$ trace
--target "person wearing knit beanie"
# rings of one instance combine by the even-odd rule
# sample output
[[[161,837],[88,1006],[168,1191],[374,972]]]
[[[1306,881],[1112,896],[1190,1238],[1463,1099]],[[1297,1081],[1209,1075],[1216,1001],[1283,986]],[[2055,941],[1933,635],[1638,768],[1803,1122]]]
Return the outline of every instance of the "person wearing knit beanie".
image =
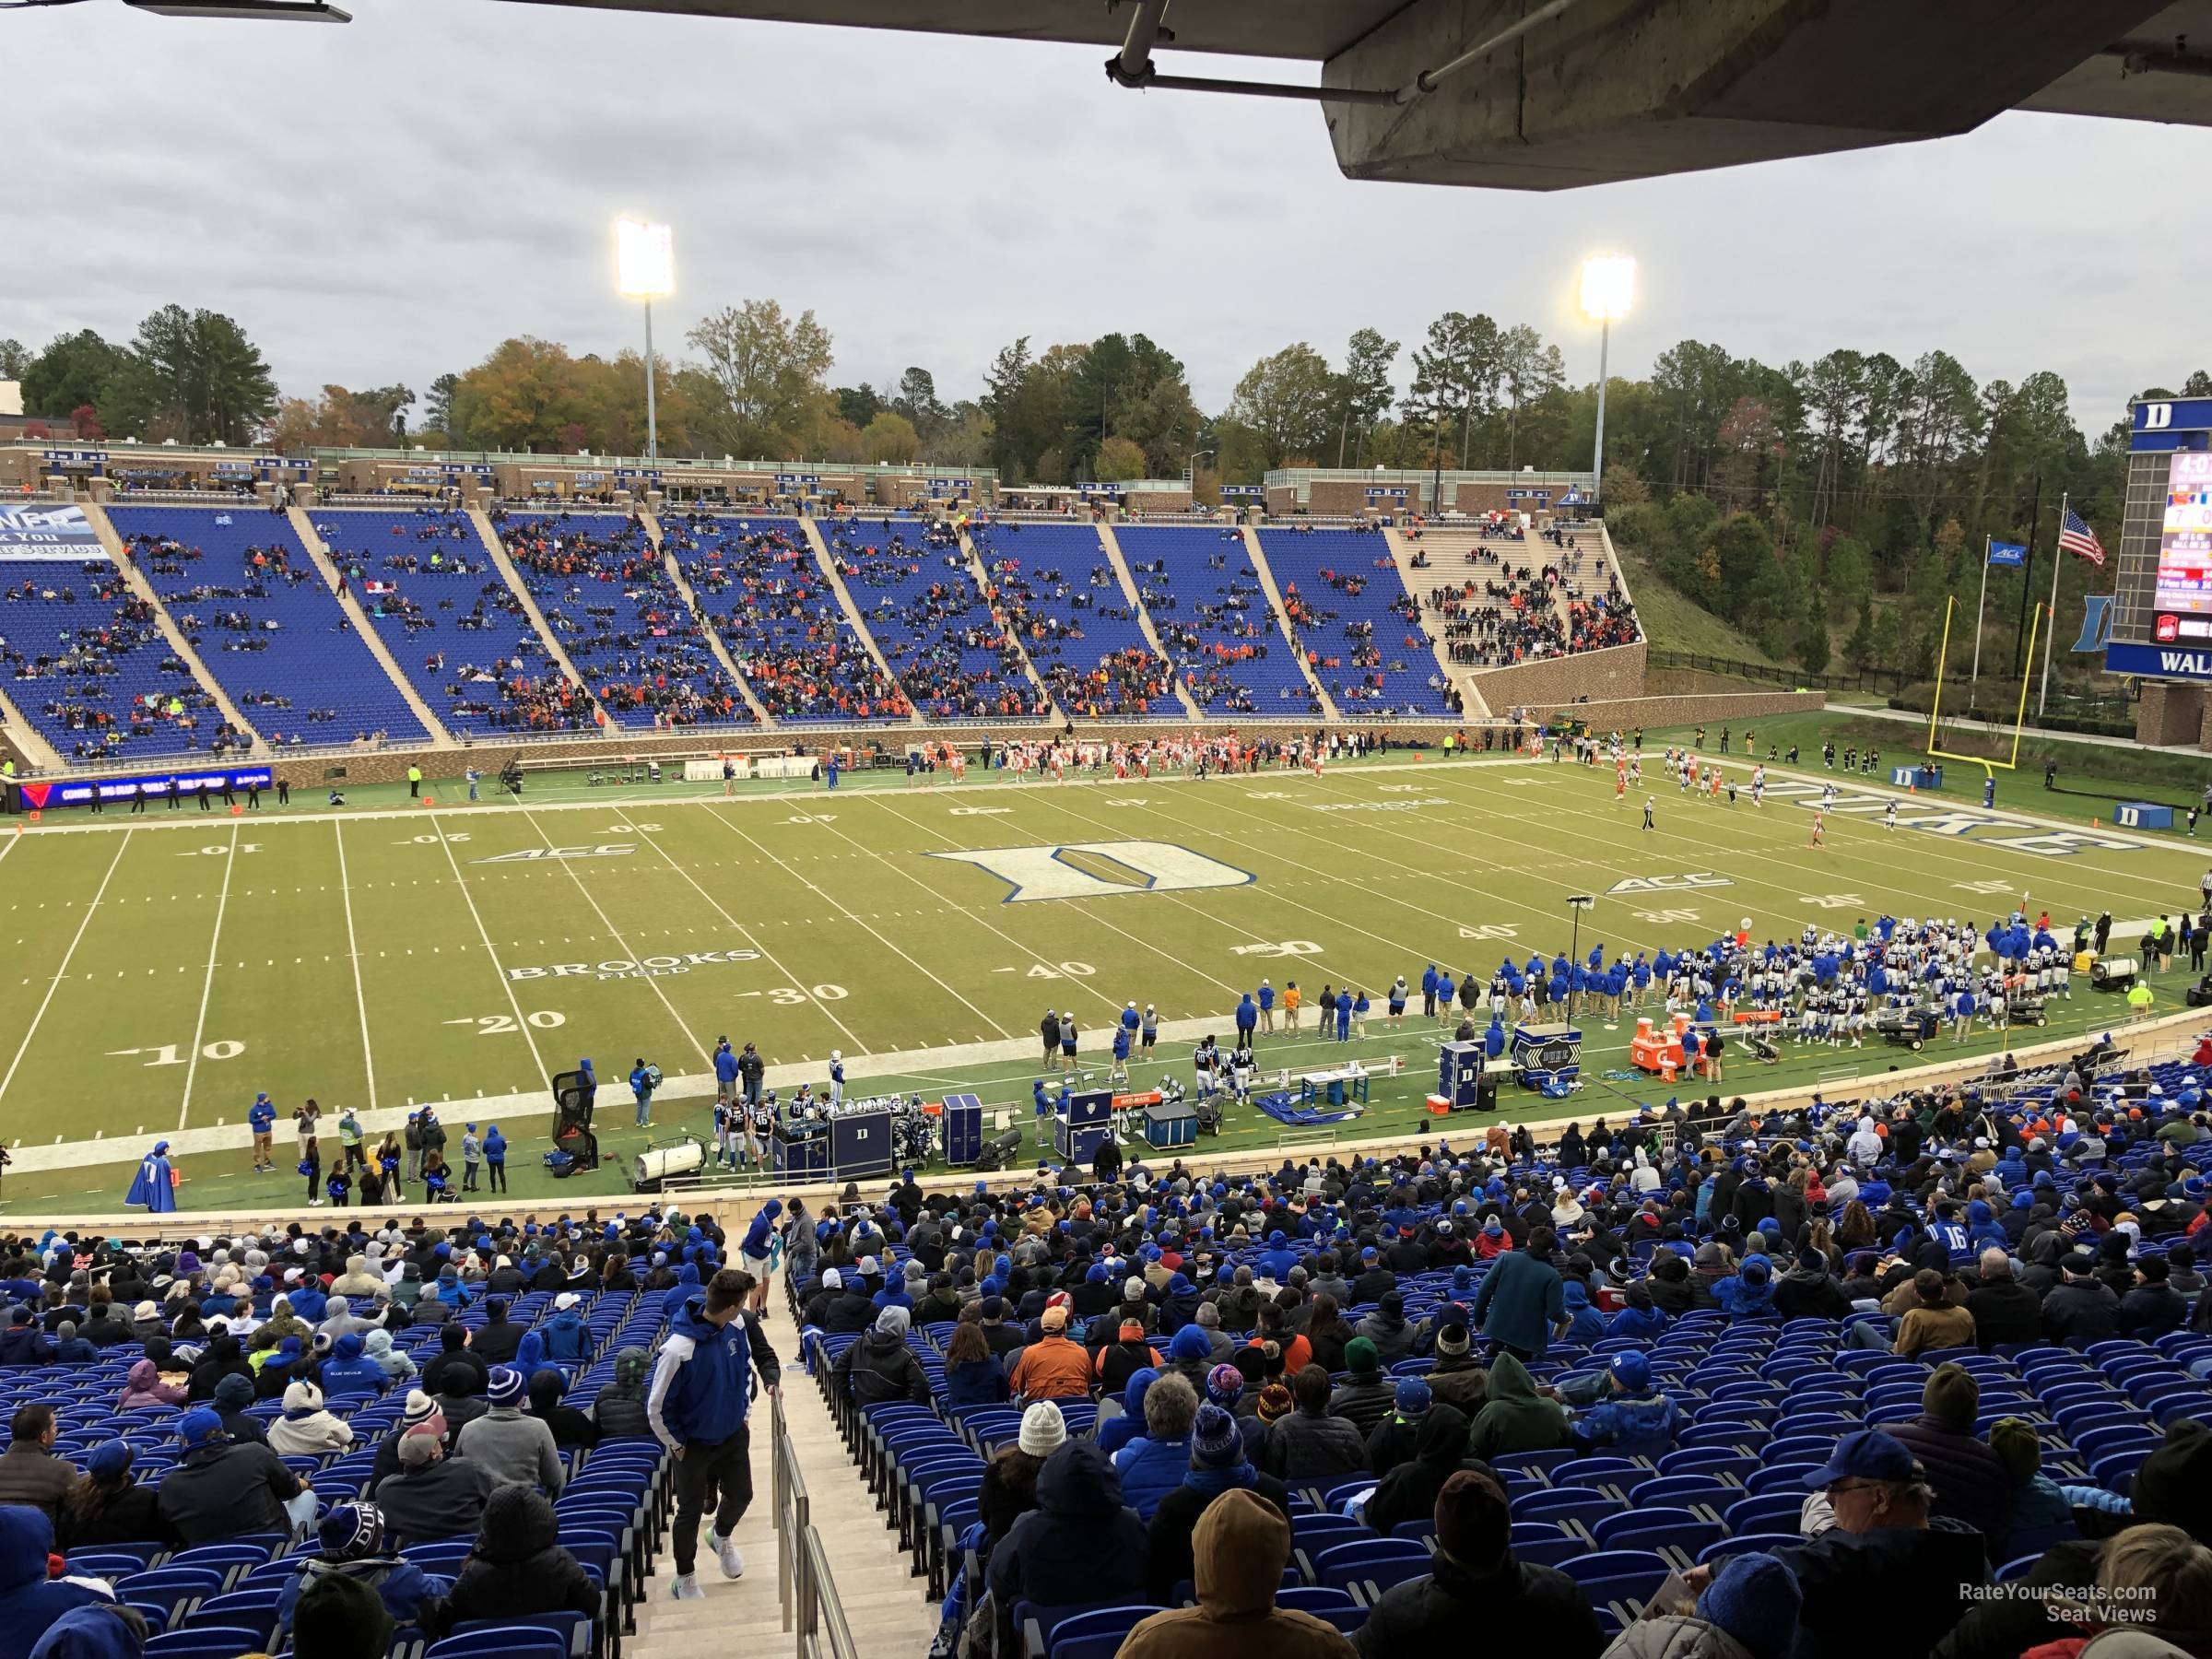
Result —
[[[1052,1401],[1037,1401],[1027,1407],[1021,1419],[1018,1440],[1018,1448],[1023,1453],[1042,1459],[1062,1445],[1067,1438],[1065,1421],[1058,1406]]]
[[[1480,1576],[1493,1571],[1507,1554],[1511,1533],[1509,1504],[1503,1490],[1493,1478],[1471,1470],[1459,1470],[1450,1476],[1439,1494],[1433,1509],[1438,1552],[1461,1568]]]
[[[1245,1390],[1245,1376],[1235,1365],[1226,1363],[1214,1366],[1206,1374],[1204,1393],[1208,1402],[1226,1410],[1234,1411]]]
[[[1262,1422],[1271,1425],[1290,1412],[1294,1404],[1290,1391],[1279,1382],[1268,1383],[1262,1389],[1258,1399],[1257,1415]]]
[[[1230,1412],[1210,1402],[1200,1406],[1194,1420],[1190,1443],[1190,1460],[1193,1469],[1220,1470],[1232,1468],[1244,1460],[1244,1441]]]
[[[1763,1552],[1748,1552],[1730,1557],[1696,1600],[1696,1617],[1729,1635],[1755,1659],[1786,1659],[1794,1642],[1802,1608],[1802,1594],[1795,1573],[1772,1556]]]

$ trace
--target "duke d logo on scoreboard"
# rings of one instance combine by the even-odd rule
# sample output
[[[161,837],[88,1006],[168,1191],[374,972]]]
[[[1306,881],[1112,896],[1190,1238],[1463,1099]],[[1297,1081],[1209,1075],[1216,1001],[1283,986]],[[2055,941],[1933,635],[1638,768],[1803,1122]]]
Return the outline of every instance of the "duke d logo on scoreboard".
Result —
[[[1176,844],[1152,841],[1117,841],[934,853],[932,857],[972,865],[1008,884],[1004,902],[1095,898],[1131,893],[1199,890],[1247,885],[1255,878],[1250,873]]]

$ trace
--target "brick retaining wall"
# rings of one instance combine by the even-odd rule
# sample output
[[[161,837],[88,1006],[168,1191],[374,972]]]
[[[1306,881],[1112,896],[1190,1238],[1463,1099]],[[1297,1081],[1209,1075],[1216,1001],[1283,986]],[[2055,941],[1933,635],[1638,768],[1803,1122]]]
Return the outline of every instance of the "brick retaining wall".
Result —
[[[1593,700],[1639,697],[1644,692],[1646,646],[1641,642],[1564,657],[1549,658],[1508,667],[1476,671],[1469,677],[1492,712],[1520,705],[1546,713],[1586,695]]]

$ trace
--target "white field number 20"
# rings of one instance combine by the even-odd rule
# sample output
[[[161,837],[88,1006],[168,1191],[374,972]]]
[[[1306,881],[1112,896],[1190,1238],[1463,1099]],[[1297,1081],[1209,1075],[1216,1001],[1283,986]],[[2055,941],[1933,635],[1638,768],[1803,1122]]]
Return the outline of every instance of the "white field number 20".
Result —
[[[501,1014],[492,1016],[466,1018],[445,1020],[442,1024],[451,1026],[476,1027],[476,1034],[483,1036],[517,1033],[519,1028],[512,1015]],[[529,1013],[525,1018],[529,1026],[539,1029],[554,1029],[565,1024],[566,1015],[555,1010],[539,1010]]]
[[[154,1056],[142,1062],[147,1067],[188,1064],[188,1059],[178,1043],[151,1047],[137,1047],[107,1052],[108,1057],[132,1057],[146,1054]],[[244,1052],[245,1045],[238,1041],[222,1040],[206,1043],[200,1050],[201,1056],[213,1062],[236,1058]]]

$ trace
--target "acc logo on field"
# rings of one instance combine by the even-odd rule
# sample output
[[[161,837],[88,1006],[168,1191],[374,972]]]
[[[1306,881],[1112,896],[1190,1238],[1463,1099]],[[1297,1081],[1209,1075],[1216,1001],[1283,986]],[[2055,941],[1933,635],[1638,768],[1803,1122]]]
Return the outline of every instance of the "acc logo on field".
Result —
[[[1179,845],[1153,841],[1108,841],[933,853],[928,856],[972,865],[1007,883],[1009,889],[1003,902],[1094,898],[1137,892],[1185,891],[1248,885],[1255,879],[1253,874]]]
[[[1732,879],[1707,871],[1683,874],[1624,878],[1607,889],[1608,894],[1674,891],[1723,887],[1733,885]]]
[[[627,844],[599,844],[601,845],[533,848],[472,860],[472,864],[487,864],[554,860],[571,860],[629,855],[634,852],[633,846]]]

